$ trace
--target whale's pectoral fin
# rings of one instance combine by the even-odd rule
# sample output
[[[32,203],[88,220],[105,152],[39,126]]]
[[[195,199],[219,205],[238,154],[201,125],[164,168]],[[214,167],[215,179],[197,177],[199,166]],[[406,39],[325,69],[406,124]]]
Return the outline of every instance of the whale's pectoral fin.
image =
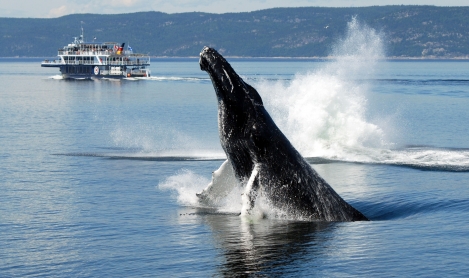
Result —
[[[250,214],[249,212],[254,208],[256,199],[257,199],[259,186],[257,175],[254,181],[253,181],[249,191],[247,192],[245,192],[247,204],[246,208],[246,212],[247,212]]]
[[[247,183],[243,196],[243,206],[241,214],[244,215],[250,215],[255,205],[255,202],[257,198],[259,191],[260,186],[259,177],[259,173],[258,168],[259,167],[255,166]]]
[[[199,199],[199,203],[210,206],[215,206],[231,192],[235,188],[238,183],[233,170],[232,166],[227,159],[218,169],[212,173],[212,180],[208,186],[201,192],[196,194]]]

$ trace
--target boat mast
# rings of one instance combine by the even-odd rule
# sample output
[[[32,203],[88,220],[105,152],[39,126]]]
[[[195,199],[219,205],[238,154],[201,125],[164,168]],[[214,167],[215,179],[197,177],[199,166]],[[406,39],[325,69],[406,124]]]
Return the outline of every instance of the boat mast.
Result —
[[[81,32],[80,39],[80,43],[84,43],[84,34],[83,23],[85,22],[81,21]]]

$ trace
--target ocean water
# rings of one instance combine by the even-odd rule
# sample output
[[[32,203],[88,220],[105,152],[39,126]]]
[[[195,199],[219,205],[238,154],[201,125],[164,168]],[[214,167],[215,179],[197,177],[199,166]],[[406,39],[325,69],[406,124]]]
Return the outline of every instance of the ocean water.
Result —
[[[228,59],[236,71],[261,94],[268,111],[293,144],[320,174],[343,198],[370,218],[369,222],[336,223],[306,222],[286,217],[246,218],[238,216],[241,206],[239,192],[234,192],[219,207],[205,208],[198,205],[195,194],[209,184],[212,174],[225,159],[218,137],[215,93],[207,74],[199,70],[198,59],[152,59],[152,78],[140,80],[102,81],[77,81],[61,80],[56,69],[41,68],[39,59],[0,59],[0,277],[206,277],[211,276],[312,277],[388,277],[392,276],[463,277],[469,273],[469,223],[469,61],[388,61],[380,59],[384,51],[380,43],[380,35],[363,27],[350,29],[334,50],[337,59],[318,60],[298,59]],[[272,208],[262,207],[268,216]]]

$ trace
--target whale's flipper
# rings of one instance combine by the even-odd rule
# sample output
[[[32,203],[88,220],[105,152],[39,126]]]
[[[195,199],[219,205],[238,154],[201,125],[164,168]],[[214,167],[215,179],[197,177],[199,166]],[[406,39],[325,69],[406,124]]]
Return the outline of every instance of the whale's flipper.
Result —
[[[217,170],[212,173],[212,179],[208,186],[201,192],[196,194],[199,199],[199,203],[203,205],[210,206],[215,206],[229,194],[239,183],[234,174],[233,169],[229,161],[227,160],[222,163],[218,170]]]
[[[257,199],[260,185],[259,172],[259,168],[256,164],[246,185],[246,186],[245,190],[243,194],[243,205],[241,215],[250,215]]]

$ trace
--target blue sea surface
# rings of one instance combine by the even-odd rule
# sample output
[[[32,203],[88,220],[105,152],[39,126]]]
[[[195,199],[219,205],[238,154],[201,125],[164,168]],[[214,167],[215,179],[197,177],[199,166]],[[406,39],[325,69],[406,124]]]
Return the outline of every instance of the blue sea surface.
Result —
[[[57,69],[40,67],[39,61],[26,59],[0,59],[0,266],[0,277],[206,277],[210,276],[323,277],[351,276],[368,277],[465,277],[469,271],[469,221],[469,61],[376,61],[362,64],[359,68],[345,69],[339,60],[229,59],[235,70],[262,95],[267,110],[292,142],[324,179],[347,201],[370,218],[369,222],[334,223],[308,222],[288,218],[246,219],[238,215],[239,203],[229,202],[222,208],[204,208],[194,202],[196,192],[204,188],[225,157],[219,143],[217,120],[217,101],[209,76],[200,70],[197,59],[152,59],[152,77],[140,80],[100,81],[61,80]]]

